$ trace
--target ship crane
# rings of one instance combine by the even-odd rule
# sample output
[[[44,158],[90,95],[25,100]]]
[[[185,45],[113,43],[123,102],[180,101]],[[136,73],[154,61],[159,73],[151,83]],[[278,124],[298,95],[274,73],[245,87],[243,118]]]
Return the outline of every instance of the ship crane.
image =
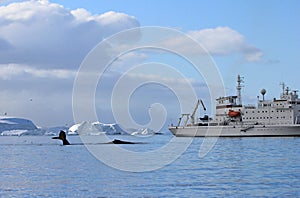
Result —
[[[201,103],[202,106],[204,111],[206,111],[206,108],[202,100],[200,99],[198,99],[194,109],[191,115],[190,114],[191,124],[194,125],[195,125],[195,115],[198,108]]]
[[[203,101],[200,99],[198,99],[194,109],[192,113],[193,114],[181,114],[181,118],[180,116],[177,126],[180,126],[181,122],[184,120],[184,125],[182,126],[188,126],[187,124],[189,120],[190,118],[191,120],[191,124],[194,125],[195,125],[195,115],[198,108],[200,104],[201,104],[204,110],[205,111],[206,111],[206,107],[204,105]]]

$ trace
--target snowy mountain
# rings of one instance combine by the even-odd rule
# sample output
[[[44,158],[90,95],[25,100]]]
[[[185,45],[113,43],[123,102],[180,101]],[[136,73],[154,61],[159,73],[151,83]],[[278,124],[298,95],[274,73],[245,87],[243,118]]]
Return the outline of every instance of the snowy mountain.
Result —
[[[10,130],[15,130],[19,129],[26,130],[34,130],[38,128],[33,124],[34,123],[30,120],[22,118],[8,117],[0,117],[0,132]]]
[[[40,129],[30,120],[22,118],[10,117],[0,117],[0,135],[4,136],[9,136],[14,135],[12,136],[29,135],[40,135],[44,134],[44,130]]]
[[[130,132],[125,131],[117,124],[106,124],[98,122],[90,122],[86,121],[72,126],[69,129],[65,126],[58,127],[42,128],[37,127],[31,120],[22,118],[10,117],[0,117],[0,136],[10,136],[33,135],[45,135],[54,136],[58,134],[60,130],[67,131],[68,135],[76,135],[80,134],[93,135],[99,135],[103,134],[112,135],[121,135],[128,134],[138,136],[144,136],[156,134],[153,130],[147,129],[134,129],[126,130]]]

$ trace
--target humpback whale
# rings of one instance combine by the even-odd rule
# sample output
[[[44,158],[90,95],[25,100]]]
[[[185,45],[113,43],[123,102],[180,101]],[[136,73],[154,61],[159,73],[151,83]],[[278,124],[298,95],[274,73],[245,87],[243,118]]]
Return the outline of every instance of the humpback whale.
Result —
[[[133,142],[124,141],[116,139],[115,139],[111,142],[108,143],[117,144],[137,144]]]
[[[58,139],[63,141],[63,145],[71,145],[67,139],[66,138],[66,133],[62,130],[61,130],[58,137],[52,137],[52,139]],[[103,144],[136,144],[138,143],[132,142],[130,142],[117,139],[114,139],[113,141],[106,143]]]
[[[66,133],[62,130],[61,130],[58,137],[54,137],[51,139],[58,139],[63,141],[63,145],[70,145],[69,141],[66,139]]]

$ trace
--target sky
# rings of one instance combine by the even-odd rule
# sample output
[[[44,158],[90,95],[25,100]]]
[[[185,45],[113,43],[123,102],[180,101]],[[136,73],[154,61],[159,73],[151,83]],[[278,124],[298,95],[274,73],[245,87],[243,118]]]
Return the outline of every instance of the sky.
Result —
[[[202,1],[198,0],[178,1],[167,0],[163,1],[113,0],[108,1],[94,0],[87,1],[75,0],[6,1],[1,0],[0,8],[0,115],[23,117],[33,120],[38,126],[70,126],[74,123],[72,106],[74,81],[81,64],[90,51],[100,42],[121,31],[136,27],[155,26],[173,28],[187,34],[206,48],[212,57],[222,77],[227,95],[236,95],[236,78],[238,74],[244,77],[243,98],[243,103],[255,103],[262,87],[267,90],[266,98],[271,99],[279,96],[281,90],[279,83],[284,82],[293,89],[300,89],[299,71],[300,61],[298,57],[300,42],[300,2],[296,0],[281,1],[277,0],[252,1],[228,0],[220,1],[212,0]],[[100,83],[95,94],[96,100],[95,105],[99,120],[106,123],[115,121],[110,105],[113,86],[122,73],[126,72],[132,65],[153,61],[174,64],[182,62],[158,52],[154,53],[146,50],[128,53],[117,60],[104,78],[105,83]],[[162,86],[154,85],[141,87],[132,95],[131,108],[132,117],[142,125],[146,125],[150,118],[148,112],[152,104],[159,103],[163,104],[167,113],[166,123],[176,122],[180,112],[174,94]],[[203,79],[188,69],[188,65],[183,64],[179,67],[174,66],[187,76],[206,103],[210,104],[208,92],[205,88]],[[146,78],[171,82],[172,76],[163,80],[162,76],[149,74]],[[187,47],[181,43],[177,43],[179,48]],[[181,86],[180,82],[176,80],[176,85]],[[192,53],[192,49],[188,49],[188,53]],[[176,42],[170,38],[170,42]]]

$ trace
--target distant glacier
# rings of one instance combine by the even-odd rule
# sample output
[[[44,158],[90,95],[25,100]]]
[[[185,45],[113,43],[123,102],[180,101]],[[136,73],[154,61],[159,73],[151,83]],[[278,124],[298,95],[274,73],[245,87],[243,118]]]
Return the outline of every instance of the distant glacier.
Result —
[[[22,118],[10,117],[0,117],[0,135],[5,136],[11,136],[30,135],[44,135],[45,131],[44,131],[40,129],[30,120]]]
[[[48,128],[44,127],[37,127],[31,120],[23,118],[9,117],[0,117],[0,136],[12,136],[35,135],[48,135],[52,136],[58,134],[60,130],[64,130],[70,135],[99,135],[103,134],[112,135],[125,135],[146,136],[153,135],[156,133],[150,129],[145,128],[139,129],[131,129],[123,130],[117,123],[111,124],[107,124],[99,122],[91,122],[85,121],[81,123],[75,124],[69,128],[65,126],[52,127]]]

